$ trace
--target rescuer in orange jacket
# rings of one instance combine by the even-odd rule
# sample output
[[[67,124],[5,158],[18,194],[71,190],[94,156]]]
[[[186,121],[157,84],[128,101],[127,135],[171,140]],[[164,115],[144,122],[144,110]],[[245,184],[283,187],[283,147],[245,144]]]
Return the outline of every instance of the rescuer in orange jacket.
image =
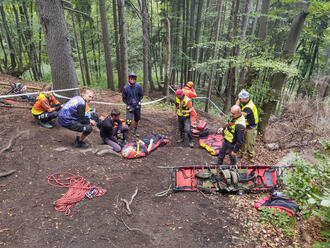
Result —
[[[42,90],[47,92],[43,93],[40,93],[38,97],[36,102],[32,108],[31,112],[36,119],[39,120],[40,125],[46,128],[52,128],[53,126],[50,121],[56,118],[59,110],[62,106],[59,102],[53,95],[50,91],[53,89],[50,85],[44,85]]]
[[[197,97],[197,95],[193,87],[194,85],[195,84],[191,81],[188,81],[186,85],[183,89],[184,94],[189,98],[192,99]],[[191,125],[191,126],[196,127],[197,123],[197,113],[193,106],[191,113],[190,111]]]

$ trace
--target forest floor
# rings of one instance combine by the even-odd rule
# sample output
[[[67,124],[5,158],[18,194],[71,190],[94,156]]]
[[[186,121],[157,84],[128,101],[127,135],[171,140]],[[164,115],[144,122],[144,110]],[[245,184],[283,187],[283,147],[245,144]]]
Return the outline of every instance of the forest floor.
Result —
[[[167,135],[171,141],[165,146],[161,147],[145,158],[128,160],[109,154],[102,156],[95,155],[91,149],[84,150],[73,147],[74,133],[57,125],[52,129],[45,129],[37,124],[29,109],[15,108],[0,108],[0,148],[6,147],[11,139],[20,131],[26,131],[9,150],[0,153],[0,173],[15,169],[15,173],[6,177],[0,177],[0,247],[187,247],[310,247],[312,240],[318,240],[320,227],[318,221],[301,222],[294,232],[294,237],[288,237],[282,231],[258,222],[258,213],[253,204],[266,194],[226,195],[218,194],[209,197],[197,192],[176,193],[159,199],[153,195],[169,187],[171,176],[171,170],[157,168],[157,166],[180,166],[202,164],[215,158],[198,146],[198,139],[194,139],[195,149],[188,148],[188,144],[179,145],[174,142],[178,138],[177,121],[174,111],[151,105],[147,105],[142,108],[142,119],[140,123],[140,136],[146,136],[152,132]],[[59,172],[68,172],[81,175],[95,185],[105,188],[108,192],[103,196],[92,199],[83,199],[72,207],[70,215],[66,217],[63,212],[55,211],[53,202],[61,197],[68,190],[50,186],[47,182],[47,176]],[[269,151],[264,148],[264,144],[258,139],[256,150],[256,164],[274,165],[288,152],[287,150]],[[97,91],[95,97],[96,101],[121,102],[120,94],[107,91]],[[214,131],[224,122],[220,119],[198,111],[200,118],[207,119],[210,129]],[[86,139],[93,149],[103,146],[97,129]],[[125,206],[119,199],[130,199],[137,187],[138,191],[131,205],[132,214],[128,216]],[[107,115],[113,106],[91,104],[99,114]],[[18,79],[0,75],[0,82],[18,81]],[[23,81],[28,86],[40,87],[40,83]],[[301,229],[309,233],[310,241],[301,234]],[[0,93],[3,94],[9,89],[1,84]],[[136,139],[131,134],[130,139]],[[58,148],[66,147],[64,151]],[[238,162],[245,164],[245,160]]]

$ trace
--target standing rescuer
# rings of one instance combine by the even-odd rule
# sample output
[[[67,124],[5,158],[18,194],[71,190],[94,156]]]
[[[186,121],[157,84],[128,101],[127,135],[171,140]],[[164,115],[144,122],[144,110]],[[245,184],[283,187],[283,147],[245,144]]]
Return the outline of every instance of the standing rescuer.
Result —
[[[196,92],[193,87],[194,85],[195,84],[191,81],[188,81],[183,89],[184,94],[193,101],[193,98],[196,98],[197,96]],[[191,113],[190,111],[191,125],[192,127],[196,127],[197,123],[197,113],[193,106],[192,109]]]
[[[138,128],[138,123],[141,118],[141,102],[143,98],[143,91],[141,87],[137,82],[136,84],[137,76],[135,73],[131,72],[128,76],[128,82],[124,87],[122,93],[122,98],[123,102],[127,105],[126,110],[126,122],[128,126],[130,126],[132,122],[133,116],[134,114],[134,131],[133,131],[136,136],[139,137]]]
[[[227,151],[229,152],[230,162],[231,165],[235,165],[237,162],[237,154],[240,148],[244,142],[244,132],[246,124],[245,123],[245,119],[241,112],[240,106],[234,105],[231,109],[231,117],[226,125],[222,128],[218,128],[218,133],[222,133],[224,136],[224,141],[223,146],[220,150],[218,158],[218,161],[211,162],[211,164],[222,165]]]
[[[180,143],[184,142],[185,134],[186,132],[189,140],[189,145],[192,149],[194,146],[192,139],[191,127],[190,118],[190,113],[192,110],[192,103],[190,99],[186,96],[185,95],[182,89],[178,89],[176,92],[176,105],[178,120],[179,129],[180,133],[180,139],[176,143]]]
[[[259,120],[258,112],[257,108],[251,99],[249,93],[243,89],[239,94],[238,97],[239,98],[236,103],[236,105],[240,106],[241,110],[242,110],[242,114],[245,118],[246,122],[245,137],[243,146],[241,151],[243,157],[247,152],[248,156],[248,159],[250,164],[254,164],[254,149],[256,141],[257,133],[257,127]]]

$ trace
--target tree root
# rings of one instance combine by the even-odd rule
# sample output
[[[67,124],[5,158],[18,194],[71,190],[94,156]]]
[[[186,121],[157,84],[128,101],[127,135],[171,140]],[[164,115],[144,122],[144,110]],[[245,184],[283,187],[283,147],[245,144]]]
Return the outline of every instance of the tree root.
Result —
[[[17,133],[14,137],[11,138],[7,146],[3,148],[0,150],[0,154],[4,153],[3,152],[8,150],[15,144],[16,140],[17,139],[23,135],[26,134],[30,133],[29,132],[29,130],[24,130],[26,131],[21,131]]]
[[[124,202],[126,206],[128,216],[129,215],[133,214],[132,213],[131,208],[130,210],[130,205],[131,205],[134,199],[138,192],[138,186],[135,191],[131,197],[130,201],[128,201],[125,199],[121,198],[120,200]]]
[[[14,170],[11,170],[7,172],[1,173],[0,172],[0,177],[5,177],[14,173],[15,172],[16,172],[15,168]]]

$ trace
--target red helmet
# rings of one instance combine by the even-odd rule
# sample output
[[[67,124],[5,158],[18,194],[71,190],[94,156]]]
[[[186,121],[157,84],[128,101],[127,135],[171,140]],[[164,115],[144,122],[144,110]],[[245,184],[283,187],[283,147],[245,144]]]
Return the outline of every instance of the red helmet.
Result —
[[[175,93],[177,96],[181,96],[185,94],[184,93],[182,89],[177,89]]]

